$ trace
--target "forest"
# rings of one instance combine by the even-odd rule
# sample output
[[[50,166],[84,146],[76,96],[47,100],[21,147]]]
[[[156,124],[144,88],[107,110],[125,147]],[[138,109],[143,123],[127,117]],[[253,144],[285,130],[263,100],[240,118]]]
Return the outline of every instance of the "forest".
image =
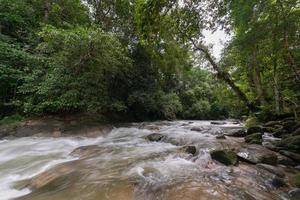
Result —
[[[300,100],[300,3],[296,0],[201,0],[178,1],[174,0],[85,0],[0,0],[0,118],[3,122],[33,116],[80,113],[96,113],[110,120],[129,121],[137,121],[167,119],[213,119],[240,118],[244,116],[254,116],[260,119],[271,118],[275,115],[290,114],[298,116]],[[205,41],[204,30],[212,31],[221,30],[231,36],[224,46],[221,56],[217,59],[212,52],[212,46]]]

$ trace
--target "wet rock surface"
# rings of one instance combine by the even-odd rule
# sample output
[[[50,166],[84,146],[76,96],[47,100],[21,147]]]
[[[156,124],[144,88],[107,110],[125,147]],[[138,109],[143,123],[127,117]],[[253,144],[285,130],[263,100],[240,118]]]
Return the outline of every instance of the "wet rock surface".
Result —
[[[254,134],[247,135],[245,138],[245,142],[251,144],[262,144],[262,140],[263,142],[262,138],[263,134],[261,133],[252,133]]]
[[[152,133],[154,134],[151,134],[147,136],[146,135],[146,139],[152,142],[158,142],[165,138],[165,136],[161,134],[157,133]]]
[[[277,157],[276,153],[267,149],[262,146],[258,145],[250,145],[244,148],[243,148],[237,153],[238,157],[244,161],[246,161],[255,164],[262,163],[266,164],[275,165],[277,164]]]
[[[185,147],[181,147],[179,150],[182,152],[190,154],[195,155],[197,150],[195,146],[183,146]]]
[[[214,150],[210,152],[210,154],[212,158],[212,159],[216,160],[221,163],[225,165],[235,165],[239,162],[238,161],[236,153],[230,150]]]

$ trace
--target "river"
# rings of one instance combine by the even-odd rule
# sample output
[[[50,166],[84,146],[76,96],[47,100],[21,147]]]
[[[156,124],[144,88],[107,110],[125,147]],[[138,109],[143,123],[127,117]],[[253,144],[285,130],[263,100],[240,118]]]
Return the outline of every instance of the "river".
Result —
[[[93,138],[75,136],[54,138],[48,137],[26,137],[0,141],[0,200],[16,199],[23,200],[137,200],[208,200],[217,199],[224,200],[233,199],[258,200],[287,199],[286,190],[273,187],[267,180],[265,175],[254,165],[240,162],[238,166],[226,166],[211,159],[209,151],[216,149],[239,149],[243,144],[243,138],[226,137],[223,141],[215,137],[225,131],[241,128],[242,125],[228,121],[223,125],[213,125],[208,121],[175,121],[173,122],[160,122],[136,123],[116,128],[105,135]],[[160,142],[150,142],[144,137],[152,133],[157,133],[167,136],[167,140]],[[187,145],[194,145],[197,150],[196,154],[192,155],[182,151],[181,147]],[[190,130],[194,127],[198,127],[198,131]]]

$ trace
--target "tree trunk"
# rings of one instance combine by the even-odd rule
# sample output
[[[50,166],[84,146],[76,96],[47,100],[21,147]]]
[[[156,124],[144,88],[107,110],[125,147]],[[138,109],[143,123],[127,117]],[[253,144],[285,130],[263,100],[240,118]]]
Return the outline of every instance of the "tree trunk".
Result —
[[[49,19],[49,14],[51,7],[51,5],[50,0],[44,0],[44,9],[43,7],[44,11],[44,20],[46,23]]]
[[[284,47],[286,55],[285,54],[286,59],[286,63],[290,66],[295,75],[296,80],[299,81],[300,81],[300,71],[296,65],[294,58],[290,50],[289,49],[289,45],[287,32],[288,31],[284,30]]]
[[[257,96],[257,97],[260,103],[260,105],[264,105],[266,102],[265,98],[265,94],[264,90],[262,86],[262,83],[261,76],[257,59],[257,50],[256,46],[253,50],[252,60],[253,76],[253,80],[255,85]]]
[[[205,57],[212,66],[213,68],[217,73],[217,77],[225,82],[234,92],[239,98],[240,100],[244,102],[248,109],[252,112],[254,112],[258,110],[258,108],[251,102],[249,100],[245,94],[233,81],[230,77],[230,75],[229,73],[222,70],[217,64],[214,60],[205,46],[200,45],[196,45],[194,41],[191,40],[192,43],[195,49],[204,53]]]

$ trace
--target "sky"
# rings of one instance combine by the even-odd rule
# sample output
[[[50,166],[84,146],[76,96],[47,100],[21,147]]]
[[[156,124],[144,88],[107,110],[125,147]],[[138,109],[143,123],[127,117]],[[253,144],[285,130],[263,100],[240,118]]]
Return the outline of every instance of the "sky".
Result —
[[[224,47],[224,43],[225,43],[230,40],[230,36],[223,31],[222,30],[218,30],[213,33],[211,31],[205,30],[204,29],[203,33],[205,37],[205,40],[207,44],[213,44],[213,54],[216,58],[218,61],[220,58],[221,54]]]

